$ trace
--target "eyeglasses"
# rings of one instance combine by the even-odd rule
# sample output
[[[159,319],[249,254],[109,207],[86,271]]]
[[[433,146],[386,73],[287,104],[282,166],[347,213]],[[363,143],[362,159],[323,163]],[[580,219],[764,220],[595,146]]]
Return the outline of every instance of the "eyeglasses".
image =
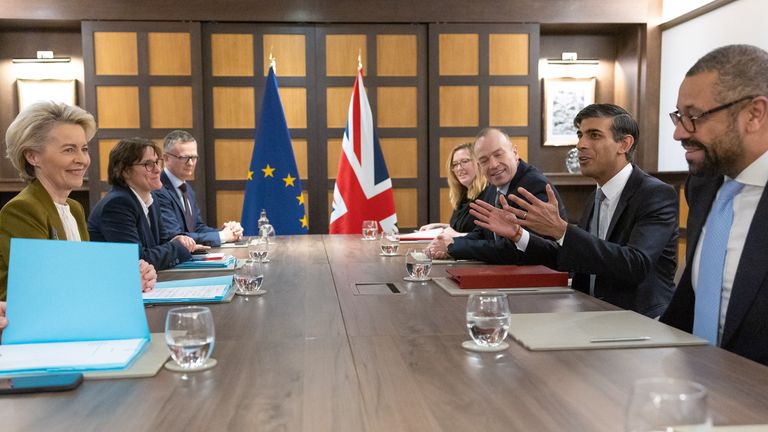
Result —
[[[466,158],[456,161],[452,162],[451,164],[451,168],[452,170],[456,170],[456,169],[460,167],[458,166],[465,167],[468,165],[472,162],[470,158]]]
[[[669,114],[670,118],[675,126],[681,123],[684,129],[689,133],[695,133],[696,129],[696,121],[701,119],[706,116],[729,108],[741,102],[755,98],[757,95],[749,95],[751,96],[746,96],[731,102],[713,108],[695,116],[689,116],[680,114],[679,109]]]
[[[196,155],[192,156],[181,156],[170,153],[165,153],[168,155],[175,158],[180,160],[184,163],[191,163],[189,162],[196,163],[200,157]]]
[[[152,172],[156,168],[163,169],[164,165],[164,163],[162,159],[157,159],[155,160],[148,160],[144,162],[132,164],[134,166],[143,166],[147,172]]]

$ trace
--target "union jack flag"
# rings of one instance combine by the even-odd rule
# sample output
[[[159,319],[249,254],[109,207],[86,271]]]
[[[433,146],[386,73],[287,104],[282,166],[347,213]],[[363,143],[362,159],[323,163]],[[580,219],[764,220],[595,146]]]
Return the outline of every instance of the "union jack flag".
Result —
[[[343,139],[338,172],[334,189],[333,208],[331,213],[329,230],[330,234],[341,234],[360,233],[363,220],[377,220],[383,230],[391,229],[397,221],[391,182],[374,128],[372,114],[363,83],[362,71],[359,67],[350,104],[347,124]]]

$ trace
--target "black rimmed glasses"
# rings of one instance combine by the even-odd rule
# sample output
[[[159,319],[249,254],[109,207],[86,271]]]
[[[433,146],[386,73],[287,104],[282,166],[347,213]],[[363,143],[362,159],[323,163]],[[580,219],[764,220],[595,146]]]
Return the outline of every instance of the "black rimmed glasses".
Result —
[[[679,110],[669,113],[670,118],[675,126],[682,124],[683,128],[689,133],[695,133],[696,129],[696,121],[701,119],[706,116],[729,108],[741,102],[755,98],[757,95],[749,95],[751,96],[746,96],[731,102],[713,108],[695,116],[689,116],[681,114]]]
[[[162,170],[164,166],[163,160],[161,159],[157,159],[155,160],[149,160],[139,163],[131,164],[134,166],[143,166],[147,172],[153,172],[155,168]]]
[[[191,162],[192,163],[196,163],[200,157],[196,155],[192,156],[181,156],[166,152],[166,154],[179,160],[186,164]]]

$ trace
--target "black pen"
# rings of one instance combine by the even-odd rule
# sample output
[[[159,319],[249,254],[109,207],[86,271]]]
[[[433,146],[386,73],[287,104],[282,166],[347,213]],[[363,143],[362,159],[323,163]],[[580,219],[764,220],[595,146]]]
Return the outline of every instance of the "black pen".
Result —
[[[617,342],[625,342],[644,341],[652,339],[650,336],[638,336],[636,337],[621,337],[599,338],[594,338],[590,339],[590,343],[596,343]]]

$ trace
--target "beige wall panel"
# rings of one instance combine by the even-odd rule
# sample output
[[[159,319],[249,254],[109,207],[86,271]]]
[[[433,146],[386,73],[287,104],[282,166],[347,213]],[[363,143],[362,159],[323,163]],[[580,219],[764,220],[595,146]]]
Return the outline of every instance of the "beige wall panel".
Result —
[[[252,155],[254,143],[253,139],[240,140],[238,139],[216,139],[214,143],[215,167],[215,180],[246,180],[249,167]]]
[[[301,129],[307,127],[307,93],[306,88],[296,87],[280,87],[279,90],[280,97],[284,111],[288,128],[296,128]]]
[[[439,37],[439,75],[444,76],[450,75],[475,76],[479,74],[479,38],[478,34],[441,34]]]
[[[294,155],[299,173],[300,180],[307,180],[308,176],[308,144],[306,139],[292,139],[292,146]]]
[[[191,76],[191,54],[190,33],[156,33],[150,32],[148,36],[149,70],[149,75],[166,76]]]
[[[98,142],[99,164],[99,179],[105,183],[108,179],[108,160],[110,151],[112,150],[119,140],[117,139],[99,139]],[[95,206],[95,203],[91,204]]]
[[[386,165],[391,178],[416,178],[418,175],[418,169],[417,142],[416,138],[380,138],[380,143],[385,160]]]
[[[330,215],[332,211],[333,203],[333,190],[329,190],[327,194],[327,209],[328,215]]]
[[[440,217],[439,221],[429,221],[432,222],[436,222],[449,223],[453,212],[453,209],[450,203],[449,198],[449,188],[440,188]]]
[[[528,34],[491,34],[489,37],[489,75],[528,75],[529,67],[528,63],[529,45],[529,39]]]
[[[96,75],[138,75],[138,65],[137,34],[134,32],[94,32],[94,48],[95,70]]]
[[[468,142],[474,142],[474,137],[440,137],[439,142],[440,151],[439,155],[440,177],[447,178],[448,174],[446,167],[446,163],[451,151],[456,146]]]
[[[150,123],[152,128],[185,129],[193,129],[192,88],[183,86],[153,86],[149,88],[150,104]]]
[[[268,34],[263,36],[263,53],[264,77],[268,74],[270,63],[269,56],[271,52],[276,60],[276,75],[279,77],[301,77],[306,76],[306,43],[304,35]]]
[[[511,136],[510,139],[513,145],[517,147],[518,151],[518,156],[525,161],[529,163],[528,152],[528,138],[525,136]]]
[[[100,129],[121,128],[131,129],[140,127],[139,101],[138,88],[127,86],[97,86],[97,101],[98,125]]]
[[[326,90],[326,101],[327,123],[327,128],[342,128],[346,127],[348,116],[349,106],[352,94],[353,87],[328,87]]]
[[[444,127],[467,127],[478,126],[479,122],[479,88],[476,86],[440,86],[439,93],[439,105],[440,115],[439,126]]]
[[[240,221],[242,216],[242,210],[244,199],[244,191],[217,190],[216,193],[216,213],[217,217],[216,226],[221,226],[228,221]]]
[[[329,139],[327,147],[327,167],[328,179],[335,179],[338,171],[340,157],[342,145],[342,139]]]
[[[687,228],[687,223],[689,208],[684,192],[684,186],[679,186],[679,200],[680,204],[679,213],[679,228]]]
[[[490,126],[528,126],[528,86],[489,86],[489,118]]]
[[[398,227],[404,228],[407,227],[418,227],[418,208],[417,189],[413,188],[393,188],[394,199],[398,222],[397,223]]]
[[[222,128],[251,129],[255,128],[254,87],[213,87],[213,106],[214,128]]]
[[[380,128],[396,127],[413,128],[417,127],[417,87],[377,87],[377,121],[376,126]]]
[[[383,35],[377,35],[377,70],[378,76],[417,76],[417,39],[416,35]]]
[[[212,76],[254,76],[253,42],[253,36],[250,34],[211,34],[212,66]]]
[[[685,265],[686,259],[686,250],[687,242],[685,236],[679,238],[678,243],[678,258],[677,262],[678,268],[678,274],[681,274],[680,271]]]
[[[357,76],[358,54],[361,54],[361,60],[363,67],[363,73],[367,76],[367,60],[366,35],[360,35],[349,34],[345,35],[326,35],[326,76]]]

